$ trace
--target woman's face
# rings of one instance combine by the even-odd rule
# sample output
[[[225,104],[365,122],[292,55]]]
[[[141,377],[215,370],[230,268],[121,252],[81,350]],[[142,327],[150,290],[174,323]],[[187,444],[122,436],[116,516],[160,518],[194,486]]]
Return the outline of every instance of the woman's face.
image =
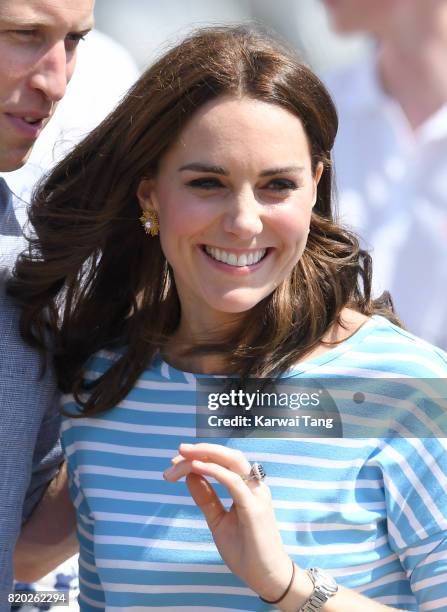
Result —
[[[312,208],[315,203],[317,185],[322,169],[321,163],[313,176],[308,141],[301,122],[296,116],[279,106],[247,98],[221,97],[203,106],[188,123],[175,144],[162,159],[155,179],[141,181],[137,194],[143,209],[155,209],[159,215],[161,245],[166,258],[172,267],[182,310],[182,326],[186,324],[195,330],[210,330],[249,310],[271,293],[289,275],[303,253],[308,235]]]

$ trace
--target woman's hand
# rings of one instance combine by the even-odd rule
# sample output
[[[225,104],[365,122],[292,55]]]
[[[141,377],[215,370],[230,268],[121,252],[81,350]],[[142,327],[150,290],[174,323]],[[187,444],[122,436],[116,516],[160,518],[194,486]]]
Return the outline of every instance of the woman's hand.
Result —
[[[251,467],[247,459],[240,451],[216,444],[200,443],[196,444],[180,444],[179,455],[172,460],[173,466],[164,472],[165,480],[173,482],[185,476],[188,488],[195,502],[203,512],[217,547],[222,558],[231,571],[262,597],[268,600],[276,600],[283,594],[289,583],[292,572],[292,565],[281,540],[272,505],[270,490],[264,482],[256,480],[244,481],[243,477],[249,474]],[[228,512],[206,477],[211,477],[226,487],[234,501]]]
[[[263,482],[255,480],[246,481],[242,478],[250,473],[251,465],[240,451],[215,444],[199,443],[195,444],[181,444],[179,450],[180,454],[172,459],[173,466],[164,472],[165,479],[173,482],[185,476],[188,488],[194,500],[204,514],[219,552],[229,569],[264,599],[275,601],[284,594],[292,576],[292,565],[283,545],[274,515],[269,487]],[[336,595],[325,604],[324,608],[328,612],[382,612],[395,610],[348,589],[340,587]],[[286,612],[293,612],[302,607],[311,595],[313,586],[306,572],[297,566],[295,579],[287,595],[277,607]],[[227,511],[206,477],[212,477],[227,488],[233,500],[231,508]]]

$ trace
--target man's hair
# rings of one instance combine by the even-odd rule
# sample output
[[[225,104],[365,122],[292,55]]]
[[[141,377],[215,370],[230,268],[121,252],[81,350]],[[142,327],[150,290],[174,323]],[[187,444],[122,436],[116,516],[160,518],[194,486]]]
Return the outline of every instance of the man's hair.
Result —
[[[199,30],[164,55],[144,73],[115,111],[58,165],[34,195],[30,219],[36,233],[28,250],[19,258],[11,291],[24,304],[20,327],[27,341],[43,348],[48,324],[54,337],[56,370],[62,391],[71,392],[84,407],[84,414],[98,413],[114,406],[128,393],[157,350],[167,341],[179,324],[180,305],[172,272],[161,250],[159,238],[148,239],[139,224],[140,209],[136,193],[141,179],[155,176],[159,161],[197,110],[220,96],[248,97],[281,106],[300,118],[309,142],[313,172],[320,161],[324,166],[312,215],[309,236],[304,253],[290,275],[272,293],[243,315],[242,323],[187,349],[191,352],[216,352],[225,357],[229,372],[247,376],[277,376],[318,344],[346,305],[366,315],[379,311],[393,319],[390,303],[371,301],[371,260],[354,235],[334,222],[332,211],[332,169],[330,153],[337,130],[337,115],[333,102],[320,80],[290,51],[260,32],[246,27],[219,27]],[[120,356],[83,399],[85,362],[95,351],[121,344]]]

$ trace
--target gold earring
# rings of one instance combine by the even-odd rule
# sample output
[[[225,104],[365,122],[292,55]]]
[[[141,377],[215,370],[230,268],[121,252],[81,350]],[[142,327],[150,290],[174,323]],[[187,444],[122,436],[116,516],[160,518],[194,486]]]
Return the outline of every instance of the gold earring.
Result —
[[[159,221],[157,213],[154,211],[143,211],[142,215],[139,219],[143,227],[145,232],[153,237],[158,235],[159,231]]]

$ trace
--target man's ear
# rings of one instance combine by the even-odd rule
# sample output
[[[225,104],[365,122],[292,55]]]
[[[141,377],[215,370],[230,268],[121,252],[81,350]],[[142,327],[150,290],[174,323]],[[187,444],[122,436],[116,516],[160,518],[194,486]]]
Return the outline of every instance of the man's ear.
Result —
[[[155,191],[154,179],[143,178],[140,182],[138,186],[136,194],[139,201],[141,207],[143,211],[154,211],[159,212],[159,205],[158,200],[156,196]]]

